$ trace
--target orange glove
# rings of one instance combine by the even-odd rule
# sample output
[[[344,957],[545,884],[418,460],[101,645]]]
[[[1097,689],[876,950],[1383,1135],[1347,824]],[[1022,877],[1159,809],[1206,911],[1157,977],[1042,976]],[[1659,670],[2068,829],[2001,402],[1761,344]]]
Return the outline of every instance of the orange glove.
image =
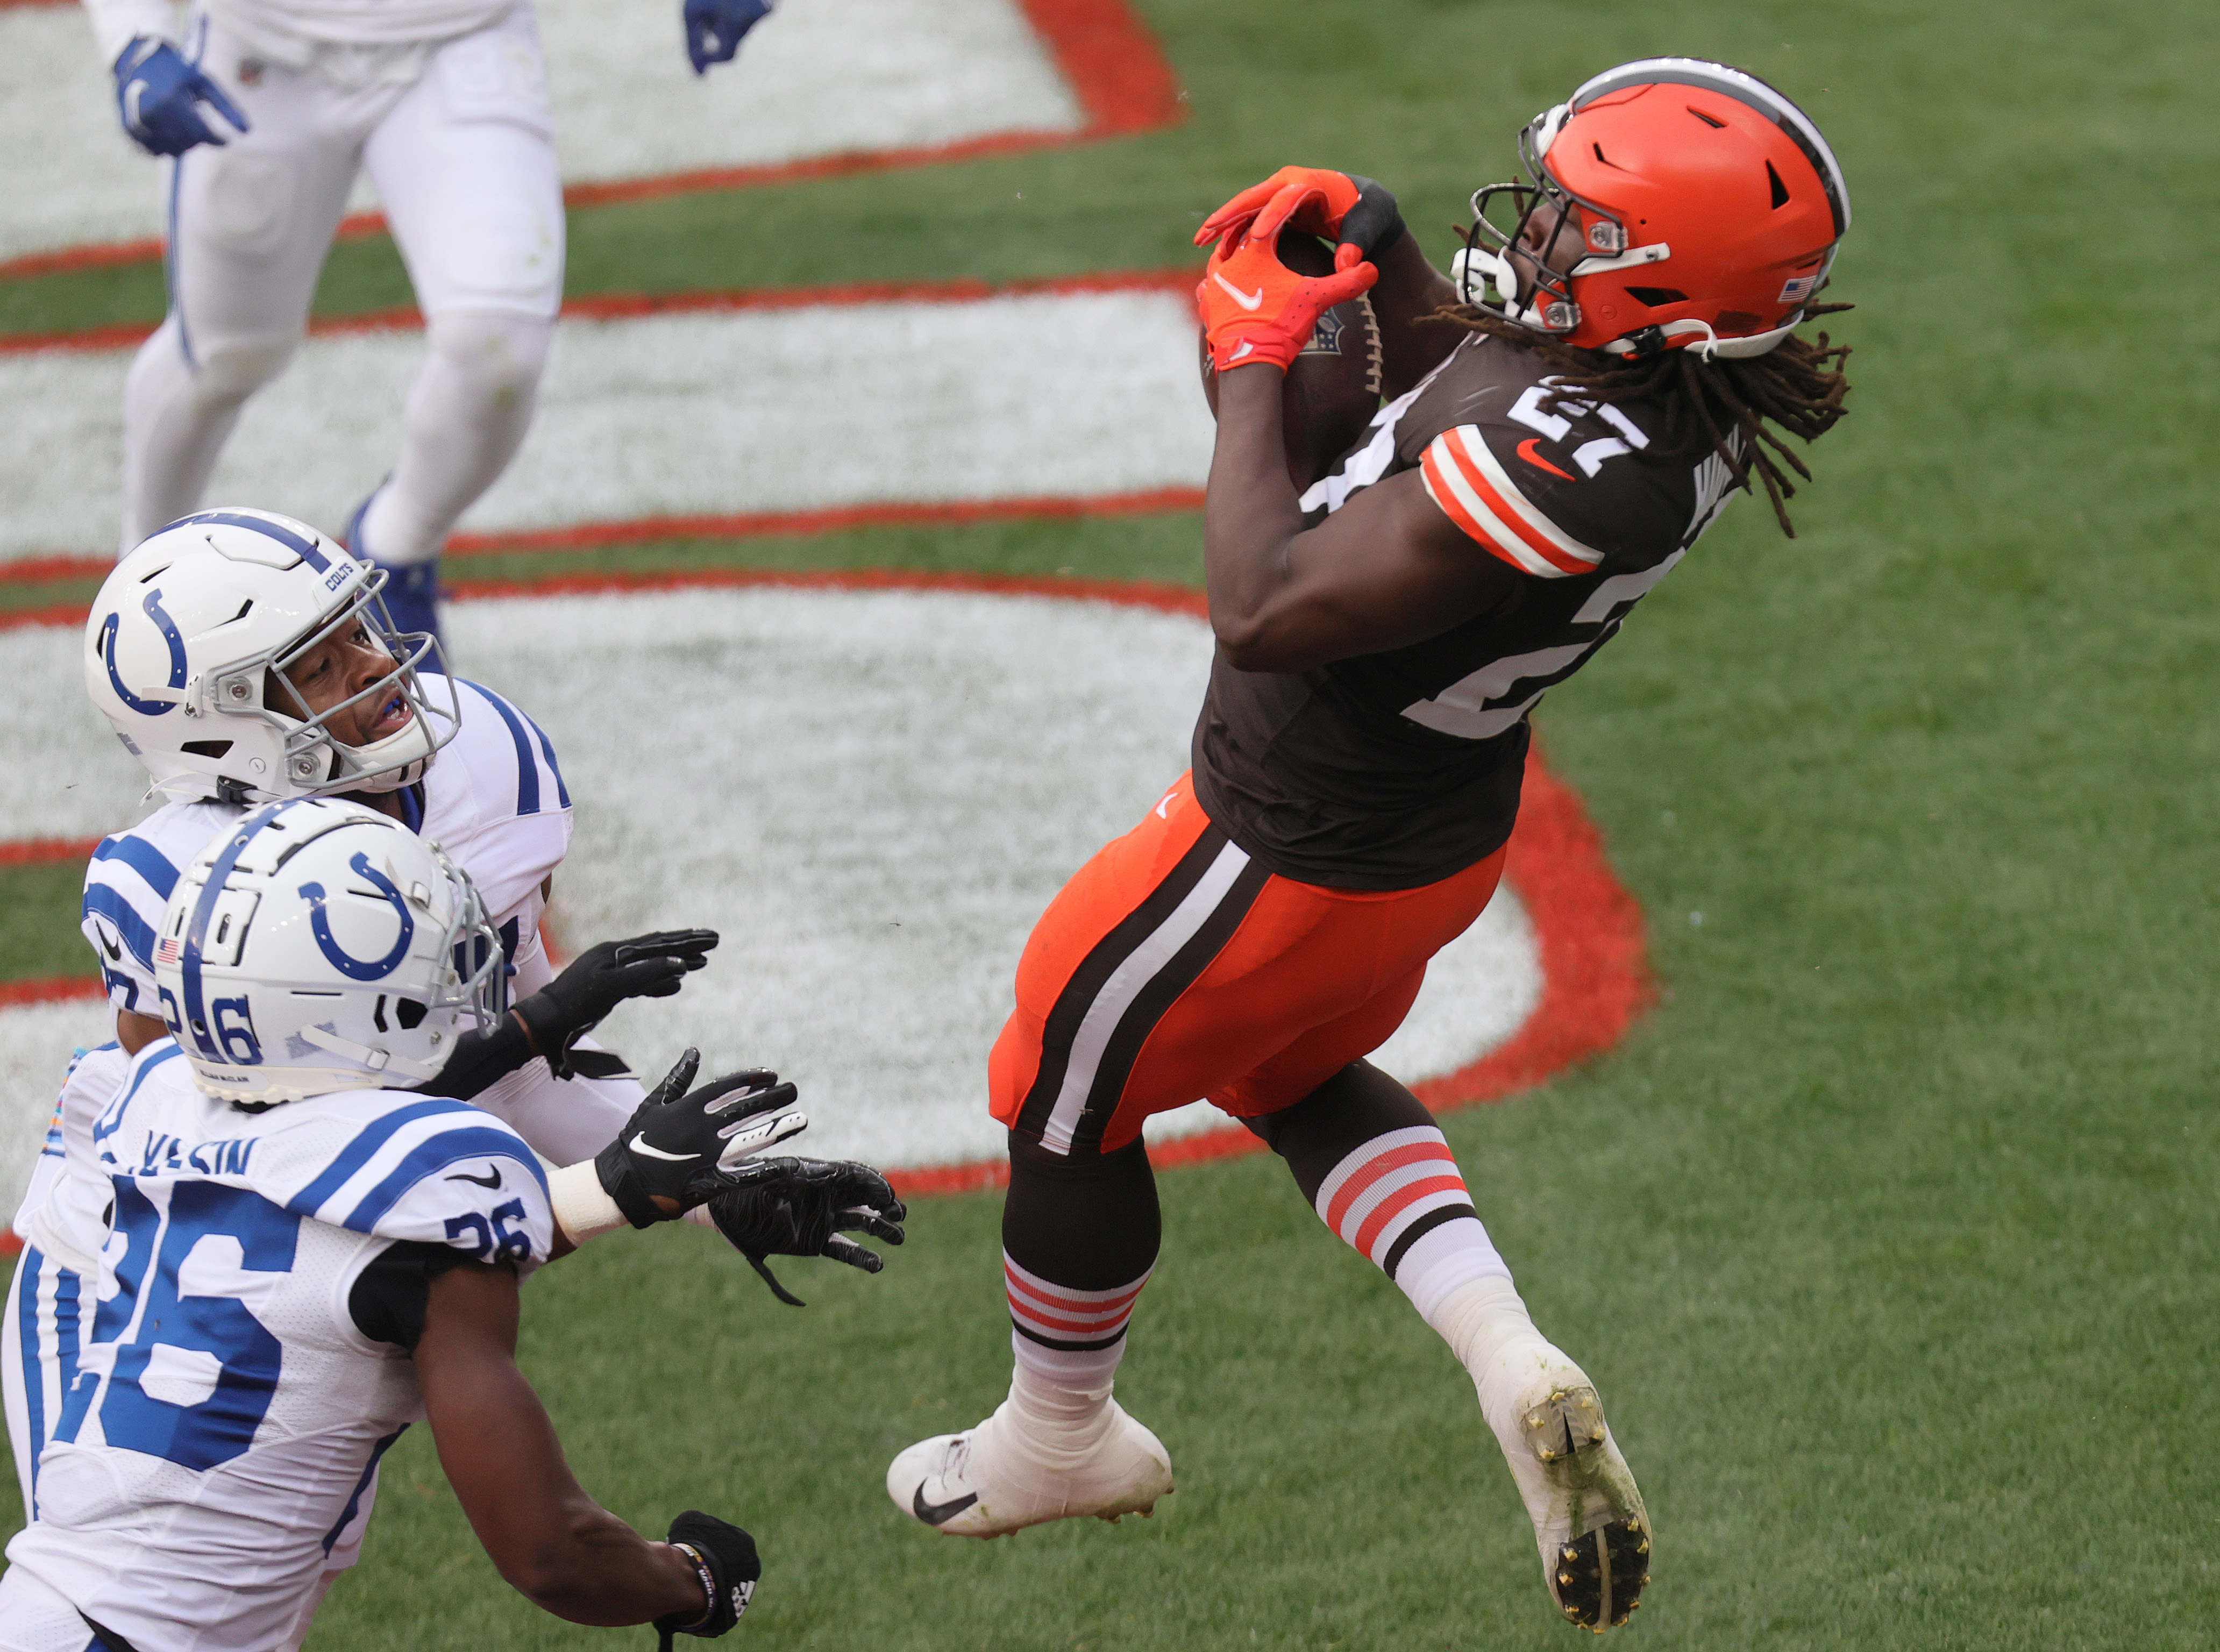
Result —
[[[1378,278],[1377,267],[1363,260],[1356,246],[1344,245],[1337,249],[1335,275],[1309,278],[1287,268],[1275,256],[1276,226],[1269,238],[1253,234],[1229,236],[1213,253],[1197,291],[1198,306],[1216,370],[1269,361],[1286,371],[1309,340],[1319,315],[1331,307],[1367,291]]]
[[[1394,197],[1375,180],[1322,169],[1286,165],[1264,182],[1241,192],[1209,215],[1194,238],[1197,246],[1248,229],[1257,240],[1270,240],[1283,225],[1357,248],[1362,255],[1371,258],[1399,240],[1405,229]]]

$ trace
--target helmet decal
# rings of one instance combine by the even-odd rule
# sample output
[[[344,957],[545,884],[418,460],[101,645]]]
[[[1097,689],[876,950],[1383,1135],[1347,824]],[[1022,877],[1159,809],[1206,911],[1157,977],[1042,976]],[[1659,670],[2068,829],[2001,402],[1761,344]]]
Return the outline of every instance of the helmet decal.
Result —
[[[122,683],[115,663],[115,643],[121,615],[112,611],[104,620],[102,634],[102,651],[110,683],[120,698],[133,710],[145,715],[160,715],[175,708],[179,701],[140,700]],[[170,673],[166,686],[172,690],[183,690],[187,683],[187,656],[184,640],[174,622],[160,606],[161,591],[158,588],[147,594],[142,609],[159,627],[169,650]]]
[[[391,949],[381,958],[365,961],[347,952],[332,932],[327,913],[327,894],[321,883],[311,881],[300,886],[297,892],[309,902],[311,931],[324,957],[345,976],[354,981],[375,981],[391,974],[407,954],[415,933],[415,922],[396,885],[371,866],[365,854],[357,851],[348,862],[351,870],[371,883],[394,909],[400,920],[399,934]]]

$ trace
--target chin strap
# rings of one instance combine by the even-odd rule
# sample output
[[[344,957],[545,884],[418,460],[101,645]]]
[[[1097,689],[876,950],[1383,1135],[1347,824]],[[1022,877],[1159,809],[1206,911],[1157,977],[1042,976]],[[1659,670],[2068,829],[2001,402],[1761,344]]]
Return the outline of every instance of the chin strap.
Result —
[[[334,1053],[375,1074],[396,1073],[420,1082],[436,1077],[445,1064],[445,1057],[430,1063],[416,1062],[393,1054],[388,1050],[364,1045],[318,1025],[302,1028],[297,1035],[302,1041]]]
[[[1686,319],[1636,331],[1598,346],[1604,351],[1631,360],[1659,352],[1672,338],[1693,337],[1699,340],[1682,346],[1695,352],[1701,360],[1751,358],[1771,352],[1806,319],[1800,309],[1782,326],[1762,334],[1726,338],[1719,337],[1710,324],[1697,319]]]

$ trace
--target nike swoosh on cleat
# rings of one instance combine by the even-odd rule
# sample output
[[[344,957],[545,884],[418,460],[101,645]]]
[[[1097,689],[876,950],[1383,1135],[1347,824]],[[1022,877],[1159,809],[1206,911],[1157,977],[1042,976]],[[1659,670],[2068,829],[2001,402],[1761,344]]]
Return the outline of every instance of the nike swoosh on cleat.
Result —
[[[499,1189],[502,1185],[502,1178],[498,1167],[490,1163],[489,1168],[491,1174],[486,1177],[461,1173],[446,1175],[444,1180],[469,1182],[491,1189]]]
[[[1245,310],[1255,311],[1260,308],[1264,297],[1263,290],[1261,287],[1251,296],[1228,281],[1222,272],[1213,272],[1213,279]]]
[[[656,1149],[645,1142],[644,1132],[637,1132],[627,1145],[628,1150],[644,1156],[671,1163],[685,1163],[693,1161],[701,1156],[694,1154],[674,1154]]]
[[[943,1504],[928,1504],[924,1498],[923,1485],[921,1481],[914,1493],[913,1512],[919,1519],[928,1524],[937,1527],[977,1503],[978,1493],[971,1493]]]
[[[1540,456],[1537,452],[1538,438],[1530,438],[1518,445],[1517,454],[1527,462],[1556,476],[1570,482],[1577,479]]]

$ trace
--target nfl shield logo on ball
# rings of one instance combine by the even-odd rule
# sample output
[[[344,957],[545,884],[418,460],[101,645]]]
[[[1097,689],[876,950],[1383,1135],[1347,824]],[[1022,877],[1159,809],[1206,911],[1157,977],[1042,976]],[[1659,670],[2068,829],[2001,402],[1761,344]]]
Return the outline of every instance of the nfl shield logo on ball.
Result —
[[[1336,309],[1328,309],[1319,316],[1313,335],[1301,351],[1300,354],[1340,354],[1340,340],[1345,323]]]

